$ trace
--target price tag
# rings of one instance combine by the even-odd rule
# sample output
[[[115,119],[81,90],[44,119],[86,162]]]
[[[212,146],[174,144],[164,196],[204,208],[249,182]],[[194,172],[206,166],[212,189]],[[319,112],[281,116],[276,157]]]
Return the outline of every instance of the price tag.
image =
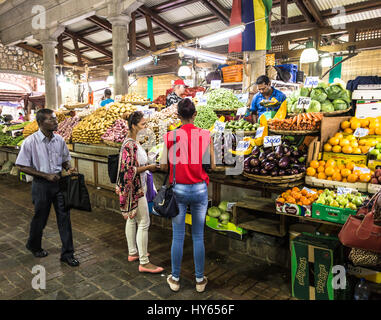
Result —
[[[211,89],[217,89],[221,87],[221,80],[212,80],[211,83]]]
[[[308,191],[306,192],[309,194],[316,194],[316,192],[306,187],[305,186],[302,190]]]
[[[214,125],[214,130],[218,132],[224,132],[226,123],[224,122],[220,122],[222,121],[217,120]]]
[[[256,132],[255,138],[258,139],[256,138],[261,138],[263,134],[264,130],[264,127],[259,127]]]
[[[247,93],[243,93],[245,94],[235,94],[238,99],[240,102],[245,104],[246,105],[249,99],[249,94]]]
[[[250,141],[242,141],[244,140],[240,141],[239,142],[237,146],[236,151],[241,151],[243,152],[247,150],[250,146]]]
[[[305,82],[304,87],[309,88],[314,88],[318,86],[319,81],[319,77],[313,76],[309,76],[308,78],[307,76]]]
[[[367,136],[369,133],[369,129],[363,128],[357,128],[354,133],[353,135],[356,137],[360,138],[363,137]]]
[[[199,106],[203,106],[207,104],[207,98],[204,96],[203,96],[199,99],[198,104]]]
[[[364,174],[369,173],[372,171],[368,168],[359,167],[355,166],[353,170],[354,171],[359,171]]]
[[[338,187],[337,190],[337,194],[339,195],[343,195],[347,194],[356,193],[357,191],[357,190],[352,188]]]
[[[199,91],[197,93],[196,91],[196,96],[195,96],[197,99],[201,99],[203,97],[204,93],[205,92]]]
[[[122,98],[122,95],[119,95],[115,96],[115,100],[114,98],[115,102],[121,102]]]
[[[265,148],[268,147],[278,146],[281,145],[281,136],[266,136],[264,139],[264,146]]]
[[[238,108],[237,111],[236,115],[238,116],[242,116],[246,114],[247,110],[247,107],[241,107],[243,108]]]
[[[311,103],[312,99],[309,97],[300,97],[298,100],[297,108],[299,109],[306,110],[308,109]]]
[[[143,106],[137,106],[137,111],[139,111],[144,112],[144,111],[149,109],[149,106],[147,105]]]

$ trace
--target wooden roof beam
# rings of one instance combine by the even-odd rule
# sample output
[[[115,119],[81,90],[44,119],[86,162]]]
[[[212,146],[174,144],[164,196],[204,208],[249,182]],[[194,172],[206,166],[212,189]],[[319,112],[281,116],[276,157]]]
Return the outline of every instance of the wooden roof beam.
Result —
[[[325,26],[326,24],[325,20],[322,15],[317,5],[316,4],[315,0],[302,0],[305,6],[312,15],[315,20],[319,25],[320,26]]]
[[[230,12],[221,5],[221,4],[214,0],[202,0],[202,3],[217,17],[226,25],[229,26],[230,24]]]
[[[183,6],[199,2],[201,0],[170,0],[158,5],[151,7],[152,10],[158,13],[161,13],[165,12],[179,8],[183,7]]]
[[[304,4],[302,0],[296,0],[296,4],[300,11],[301,11],[304,18],[307,22],[313,22],[313,18]]]

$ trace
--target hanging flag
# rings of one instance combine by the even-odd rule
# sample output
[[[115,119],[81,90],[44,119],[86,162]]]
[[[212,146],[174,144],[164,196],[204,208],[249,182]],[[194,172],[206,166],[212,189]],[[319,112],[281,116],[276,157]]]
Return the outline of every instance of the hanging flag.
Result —
[[[271,50],[271,37],[269,21],[269,17],[272,7],[272,0],[233,0],[231,19],[231,25],[236,25],[242,23],[246,24],[245,30],[242,34],[230,39],[229,44],[229,52],[255,51],[258,50]]]

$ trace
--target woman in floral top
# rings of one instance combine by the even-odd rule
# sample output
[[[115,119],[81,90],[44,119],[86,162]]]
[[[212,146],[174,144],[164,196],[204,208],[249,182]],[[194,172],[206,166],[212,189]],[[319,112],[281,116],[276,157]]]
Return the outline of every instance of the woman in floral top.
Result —
[[[140,272],[158,273],[163,271],[163,268],[155,265],[149,262],[147,249],[148,245],[148,231],[150,223],[147,199],[145,195],[147,190],[146,181],[146,170],[153,172],[158,168],[155,164],[151,165],[147,165],[148,159],[145,151],[136,140],[137,133],[146,127],[146,121],[142,112],[133,112],[128,119],[129,130],[129,134],[122,146],[120,156],[118,178],[116,186],[116,192],[119,196],[121,213],[126,220],[126,236],[128,245],[129,253],[128,261],[132,262],[139,259],[140,263],[139,268]]]

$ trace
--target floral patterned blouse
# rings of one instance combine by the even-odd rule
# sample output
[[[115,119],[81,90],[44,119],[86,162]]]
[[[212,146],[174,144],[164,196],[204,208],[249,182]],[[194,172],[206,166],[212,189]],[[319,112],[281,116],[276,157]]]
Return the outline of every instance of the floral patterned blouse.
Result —
[[[141,182],[140,175],[136,173],[139,165],[137,157],[137,153],[138,147],[136,142],[132,138],[127,138],[123,144],[121,150],[119,160],[119,169],[116,186],[116,192],[119,196],[120,207],[122,215],[126,218],[127,216],[133,218],[136,214],[139,198],[143,197],[144,193]]]

